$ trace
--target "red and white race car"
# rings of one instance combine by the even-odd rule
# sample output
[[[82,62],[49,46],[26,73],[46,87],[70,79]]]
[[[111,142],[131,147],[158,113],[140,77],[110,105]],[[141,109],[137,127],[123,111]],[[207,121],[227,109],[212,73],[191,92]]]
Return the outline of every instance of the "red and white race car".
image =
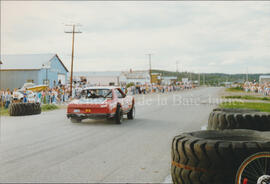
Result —
[[[67,109],[67,117],[73,122],[79,122],[83,119],[114,119],[116,124],[121,124],[123,120],[123,115],[126,114],[128,119],[134,119],[135,115],[135,102],[134,97],[126,95],[120,88],[116,87],[103,87],[97,86],[99,87],[88,87],[83,89],[80,94],[79,99],[76,99],[70,102]]]

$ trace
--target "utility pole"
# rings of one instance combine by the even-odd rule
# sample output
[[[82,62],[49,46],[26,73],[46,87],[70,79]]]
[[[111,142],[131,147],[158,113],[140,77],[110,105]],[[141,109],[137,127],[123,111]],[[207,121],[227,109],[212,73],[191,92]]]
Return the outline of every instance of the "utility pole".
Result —
[[[78,25],[72,24],[70,25],[65,25],[68,26],[72,26],[72,31],[65,31],[65,33],[72,33],[72,49],[71,64],[71,68],[70,83],[70,95],[72,98],[72,92],[73,76],[73,68],[74,52],[74,41],[75,33],[83,33],[79,31],[75,31],[76,26],[80,26]]]
[[[203,75],[203,84],[205,87],[205,72]]]
[[[150,80],[151,85],[152,83],[152,77],[151,64],[151,58],[152,54],[150,53],[148,54],[147,54],[149,58],[149,70]]]
[[[178,61],[176,61],[176,73],[178,73]]]
[[[248,76],[248,68],[247,66],[246,77],[246,81],[250,80],[249,79]]]
[[[198,84],[200,87],[200,73],[198,73]]]

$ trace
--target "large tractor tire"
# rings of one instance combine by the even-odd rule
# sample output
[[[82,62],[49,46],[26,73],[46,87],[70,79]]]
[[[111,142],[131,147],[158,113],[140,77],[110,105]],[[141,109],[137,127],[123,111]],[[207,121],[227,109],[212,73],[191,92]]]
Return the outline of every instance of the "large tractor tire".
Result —
[[[228,112],[243,113],[248,113],[257,112],[261,112],[255,109],[251,109],[241,108],[242,109],[238,108],[216,108],[212,110],[215,111],[221,111]]]
[[[41,109],[41,104],[40,103],[36,103],[37,105],[37,114],[40,114],[42,110]]]
[[[184,133],[173,138],[171,155],[172,154],[171,174],[174,183],[179,184],[232,184],[234,183],[237,170],[241,164],[246,158],[255,153],[265,151],[270,151],[270,137],[263,133],[252,130],[225,130],[223,131],[210,130],[206,131],[201,131],[189,133]]]
[[[41,108],[39,103],[12,103],[9,110],[10,116],[22,116],[27,115],[40,114],[41,112]]]
[[[40,114],[41,112],[41,107],[40,103],[36,103],[37,107],[37,114]]]
[[[27,111],[26,115],[32,115],[34,113],[33,104],[34,103],[26,103],[26,107]]]
[[[27,105],[27,103],[19,103],[18,106],[20,110],[20,115],[24,116],[22,115],[28,115],[29,108],[28,110]]]
[[[11,105],[10,103],[9,112],[10,116],[19,116],[20,115],[19,106],[18,108],[18,103],[12,103]]]
[[[9,111],[10,116],[16,116],[15,105],[16,104],[10,104]]]
[[[34,113],[32,114],[40,114],[41,112],[41,107],[39,103],[33,103],[33,109]]]
[[[209,117],[207,130],[215,130],[234,129],[247,129],[263,131],[270,131],[270,114],[248,109],[215,109],[210,113]]]
[[[23,107],[23,103],[17,103],[15,107],[16,107],[17,115],[18,116],[24,115],[25,108]]]

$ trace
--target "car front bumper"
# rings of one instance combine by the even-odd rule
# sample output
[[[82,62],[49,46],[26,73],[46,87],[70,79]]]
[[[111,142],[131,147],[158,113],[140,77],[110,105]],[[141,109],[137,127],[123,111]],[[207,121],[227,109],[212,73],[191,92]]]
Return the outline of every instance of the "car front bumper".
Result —
[[[78,113],[70,114],[71,113],[67,114],[67,118],[85,119],[104,119],[113,118],[115,114],[105,113],[100,113],[92,114],[88,113],[90,114],[84,114]]]

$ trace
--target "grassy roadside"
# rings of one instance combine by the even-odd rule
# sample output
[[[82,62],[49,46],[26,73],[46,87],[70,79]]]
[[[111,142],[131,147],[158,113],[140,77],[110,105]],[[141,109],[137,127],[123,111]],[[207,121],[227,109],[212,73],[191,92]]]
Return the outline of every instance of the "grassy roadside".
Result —
[[[4,108],[0,108],[0,116],[9,116],[9,110]]]
[[[252,100],[261,100],[270,101],[270,97],[260,97],[256,96],[244,95],[240,96],[242,95],[236,95],[232,96],[223,96],[223,98],[230,99],[237,99]]]
[[[57,110],[55,109],[65,108],[65,106],[60,106],[53,104],[45,104],[41,106],[41,108],[42,112],[46,111]],[[4,108],[0,108],[0,116],[9,116],[9,110]]]
[[[59,109],[59,106],[58,106],[54,104],[45,104],[41,106],[41,108],[42,112],[47,111],[58,109]]]
[[[241,102],[232,102],[234,103],[228,102],[224,102],[219,105],[222,108],[242,108],[253,109],[258,110],[264,112],[270,112],[270,104],[268,103],[260,103],[244,102],[245,103]]]
[[[232,88],[226,88],[226,91],[229,92],[244,92],[244,89],[241,87],[234,87]]]

